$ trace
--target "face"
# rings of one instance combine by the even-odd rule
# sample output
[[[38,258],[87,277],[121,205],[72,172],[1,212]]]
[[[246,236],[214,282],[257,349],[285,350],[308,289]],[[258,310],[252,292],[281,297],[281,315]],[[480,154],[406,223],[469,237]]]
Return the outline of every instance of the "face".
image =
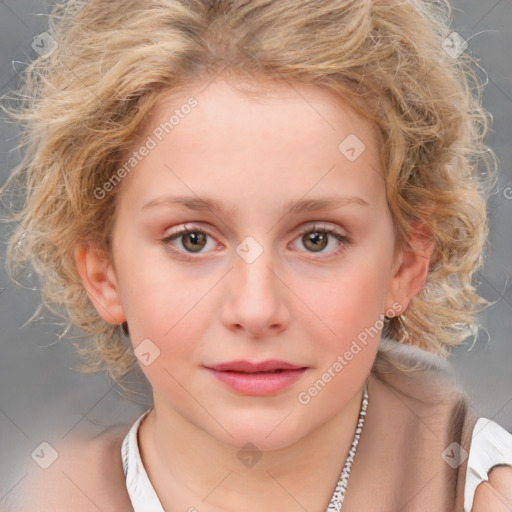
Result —
[[[113,264],[108,269],[114,290],[104,304],[117,302],[116,322],[127,320],[134,347],[154,391],[155,407],[162,407],[220,441],[238,447],[250,440],[262,449],[280,448],[299,440],[332,419],[363,385],[375,358],[384,315],[399,314],[405,306],[403,258],[396,255],[393,223],[386,199],[378,136],[371,124],[330,93],[316,86],[295,85],[271,86],[260,99],[237,92],[228,81],[216,80],[204,89],[199,87],[188,95],[164,97],[146,123],[133,150],[146,145],[150,150],[139,150],[140,161],[121,182],[113,234]],[[217,365],[237,361],[257,363],[270,360],[285,362],[301,370],[249,375],[211,369]],[[173,128],[162,136],[162,125],[178,110]],[[195,98],[192,108],[184,108],[190,95]]]

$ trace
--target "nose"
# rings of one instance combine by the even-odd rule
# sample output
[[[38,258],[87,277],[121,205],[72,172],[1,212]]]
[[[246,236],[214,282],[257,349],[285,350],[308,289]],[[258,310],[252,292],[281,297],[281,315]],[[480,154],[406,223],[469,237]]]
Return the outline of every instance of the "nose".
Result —
[[[227,328],[234,331],[242,331],[251,337],[261,339],[276,335],[288,326],[290,319],[290,312],[286,301],[290,293],[283,280],[273,268],[271,252],[265,250],[251,263],[236,255],[233,270],[229,273],[228,292],[224,302],[222,321]]]

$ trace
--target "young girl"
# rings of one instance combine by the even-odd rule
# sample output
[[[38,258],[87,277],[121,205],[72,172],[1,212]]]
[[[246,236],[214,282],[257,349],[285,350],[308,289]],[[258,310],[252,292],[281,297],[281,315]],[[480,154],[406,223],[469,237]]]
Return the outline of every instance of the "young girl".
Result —
[[[504,511],[512,508],[512,435],[491,420],[473,417],[467,396],[457,385],[445,357],[475,330],[475,314],[484,302],[476,293],[471,278],[480,265],[487,230],[485,200],[495,157],[483,143],[488,120],[478,98],[473,95],[474,63],[448,28],[449,6],[440,2],[392,0],[353,1],[349,0],[93,0],[58,2],[38,60],[26,69],[25,102],[13,115],[25,124],[26,156],[7,185],[24,188],[26,200],[14,219],[19,223],[10,243],[11,270],[30,261],[42,280],[44,303],[82,329],[93,343],[79,346],[88,370],[106,370],[117,380],[138,364],[152,386],[154,405],[131,425],[112,428],[94,439],[55,447],[60,457],[45,471],[30,475],[11,496],[11,510],[213,511]]]

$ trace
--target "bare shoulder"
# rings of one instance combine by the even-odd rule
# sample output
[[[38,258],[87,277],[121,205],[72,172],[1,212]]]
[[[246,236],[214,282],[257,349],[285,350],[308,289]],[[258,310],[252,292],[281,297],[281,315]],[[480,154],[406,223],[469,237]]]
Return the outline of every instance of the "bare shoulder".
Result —
[[[133,510],[126,489],[121,457],[121,446],[124,437],[129,430],[129,426],[115,426],[107,429],[92,438],[70,440],[55,448],[58,454],[54,462],[45,470],[35,465],[31,466],[28,474],[9,497],[9,502],[1,512],[58,512],[63,511],[85,512],[103,510],[115,512]]]
[[[489,474],[489,481],[481,483],[477,488],[474,496],[472,512],[509,512],[512,508],[512,467],[502,466],[504,467],[496,467],[491,470]]]

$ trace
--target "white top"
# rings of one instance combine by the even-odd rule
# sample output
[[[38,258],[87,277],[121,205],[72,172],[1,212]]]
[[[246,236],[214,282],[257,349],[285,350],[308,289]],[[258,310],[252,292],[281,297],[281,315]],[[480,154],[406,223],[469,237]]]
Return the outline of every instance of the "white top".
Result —
[[[122,444],[121,453],[124,473],[126,477],[126,486],[133,508],[134,512],[165,512],[154,490],[141,460],[137,436],[139,426],[144,417],[149,413],[151,409],[149,409],[138,418],[124,439]]]
[[[473,431],[466,476],[464,496],[464,512],[471,512],[476,487],[483,481],[488,481],[488,474],[493,466],[504,464],[512,467],[512,434],[491,420],[481,417],[476,422]],[[126,478],[126,486],[130,497],[134,512],[165,512],[148,477],[142,462],[138,446],[137,435],[138,429],[141,422],[151,409],[149,409],[140,416],[133,425],[123,441],[121,451],[123,467]]]

